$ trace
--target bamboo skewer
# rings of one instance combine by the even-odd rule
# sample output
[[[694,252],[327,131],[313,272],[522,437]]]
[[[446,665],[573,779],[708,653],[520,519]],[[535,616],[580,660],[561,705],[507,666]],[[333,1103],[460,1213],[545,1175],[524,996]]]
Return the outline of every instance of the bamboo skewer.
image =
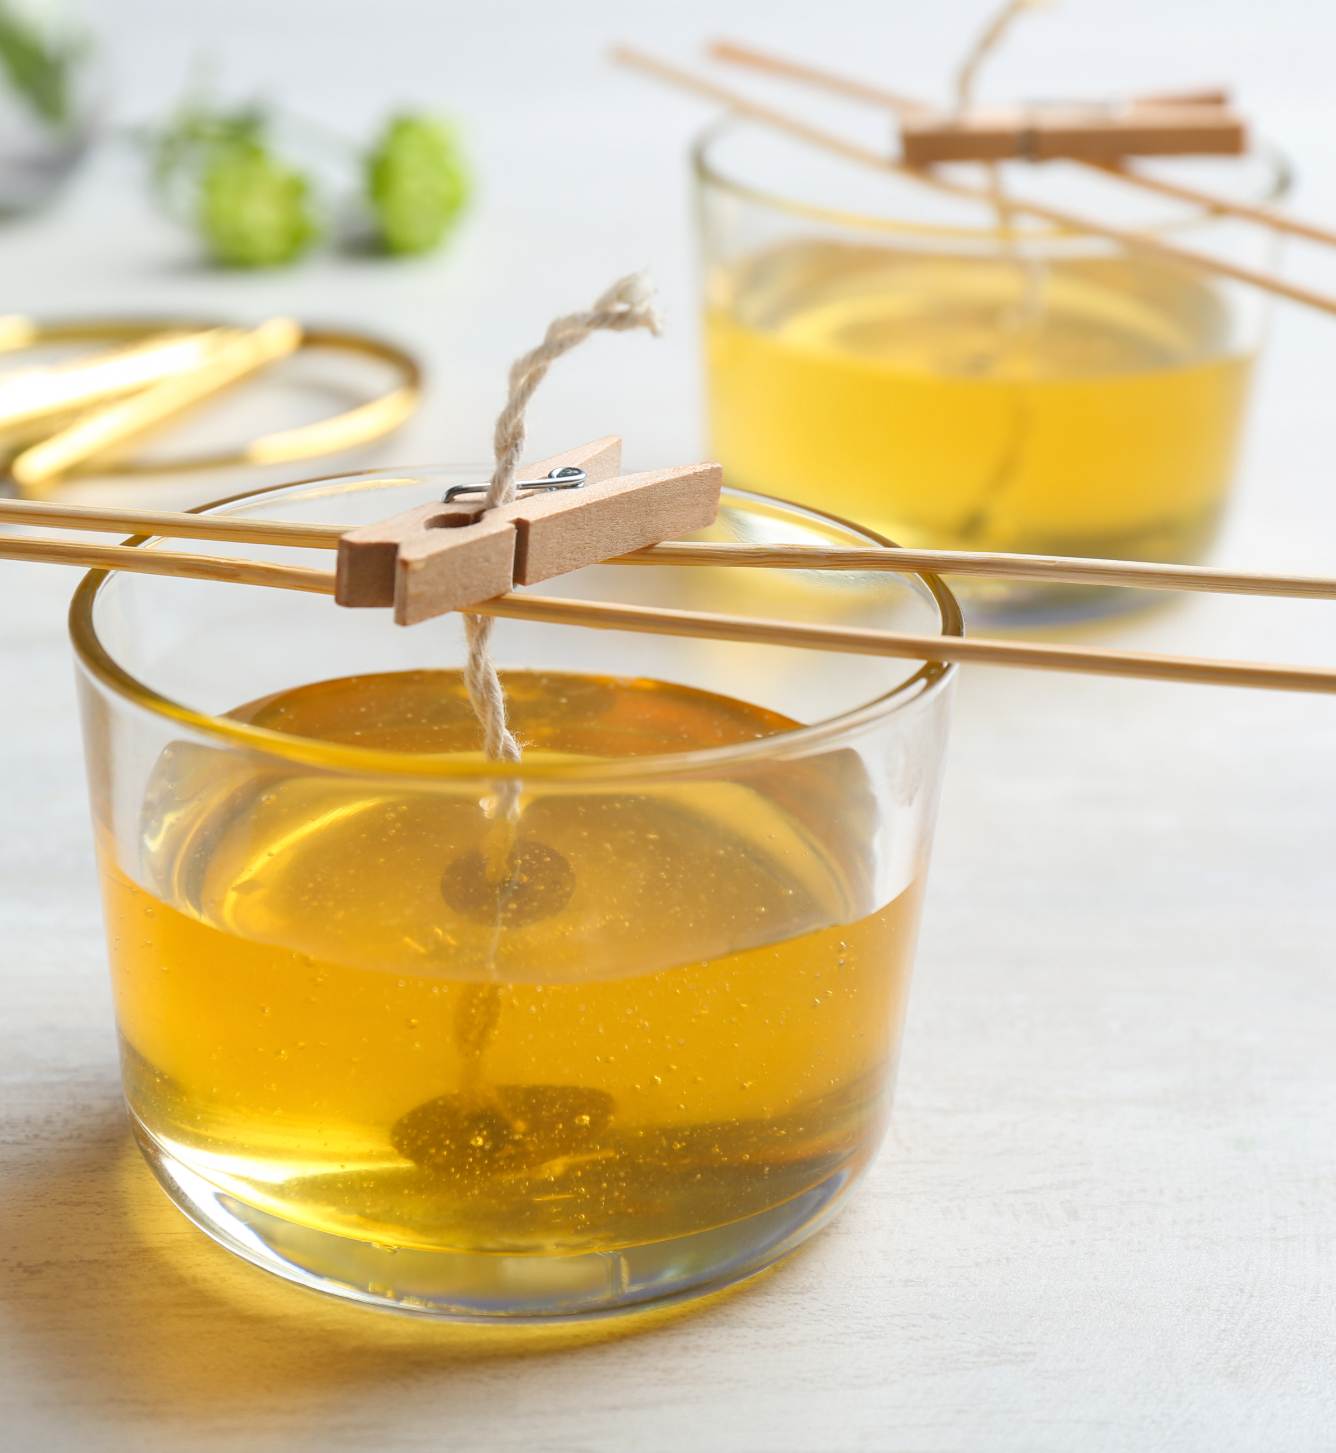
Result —
[[[100,545],[0,535],[0,559],[68,565],[90,569],[102,569],[154,575],[180,577],[225,583],[273,587],[333,595],[334,572],[233,557],[215,556],[142,549],[117,545]]]
[[[761,546],[720,542],[673,542],[647,547],[606,562],[624,565],[706,566],[870,572],[955,574],[1077,584],[1293,598],[1336,599],[1336,578],[1224,570],[1211,567],[1088,558],[892,547],[852,549],[788,544]],[[102,508],[0,499],[0,522],[133,535],[210,540],[333,550],[350,527],[176,512]]]
[[[707,542],[667,542],[622,556],[608,563],[689,566],[715,566],[950,574],[1165,590],[1316,599],[1336,599],[1336,578],[1217,570],[1211,567],[1169,565],[1150,562],[895,547],[836,549],[799,545],[756,546]]]
[[[981,664],[1154,680],[1336,694],[1336,669],[1216,660],[1095,648],[891,632],[867,628],[824,626],[715,613],[554,598],[527,594],[510,594],[468,606],[471,613],[558,625],[833,651],[840,653],[915,660]],[[332,595],[336,586],[334,572],[240,559],[134,548],[0,536],[0,558],[180,577]]]
[[[850,100],[861,101],[888,109],[901,118],[920,116],[933,109],[919,99],[804,62],[774,55],[733,41],[720,40],[707,47],[713,59],[810,85]],[[1072,164],[1103,173],[1125,183],[1218,214],[1229,215],[1325,245],[1336,246],[1336,230],[1290,216],[1264,204],[1238,202],[1206,190],[1139,171],[1125,163],[1067,157]],[[1222,99],[1215,92],[1190,97],[1195,101]],[[1160,101],[1180,101],[1182,97],[1160,97]]]
[[[1336,230],[1285,214],[1274,208],[1263,204],[1241,202],[1223,198],[1217,194],[1179,182],[1160,178],[1122,163],[1092,161],[1080,163],[1089,169],[1099,171],[1118,180],[1150,192],[1196,206],[1215,214],[1222,214],[1253,222],[1277,231],[1336,248]]]
[[[933,109],[919,99],[806,62],[784,57],[733,41],[721,39],[708,44],[707,55],[720,62],[738,65],[757,72],[810,85],[846,99],[861,101],[887,109],[903,118],[921,115]]]
[[[899,162],[882,153],[752,99],[741,92],[626,46],[613,50],[614,61],[729,108],[737,114],[786,133],[817,148],[880,171],[908,178],[941,192],[984,205],[993,205],[990,193]],[[1122,228],[1029,199],[1008,197],[1008,212],[1032,216],[1067,231],[1102,237],[1126,247],[1234,280],[1336,316],[1336,298],[1280,278],[1197,250],[1170,243],[1143,232]]]
[[[104,508],[20,500],[0,499],[0,523],[34,525],[50,528],[124,534],[334,549],[348,527],[253,519],[222,514],[210,515],[180,512]]]
[[[868,628],[820,626],[731,615],[524,595],[509,595],[468,607],[470,612],[551,624],[834,651],[838,653],[954,663],[967,663],[1200,684],[1240,686],[1336,695],[1336,669],[1222,661],[1106,649],[889,632]]]

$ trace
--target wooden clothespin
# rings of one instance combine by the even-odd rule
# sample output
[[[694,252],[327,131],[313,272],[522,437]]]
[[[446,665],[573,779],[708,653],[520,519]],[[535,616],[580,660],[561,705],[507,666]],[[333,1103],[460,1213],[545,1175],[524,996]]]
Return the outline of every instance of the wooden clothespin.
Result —
[[[611,435],[521,468],[521,496],[510,504],[484,512],[480,500],[486,486],[456,486],[440,501],[346,533],[339,542],[335,600],[348,607],[393,606],[396,623],[409,625],[507,593],[515,586],[539,582],[710,525],[717,515],[722,479],[720,465],[705,463],[620,476],[621,439]]]
[[[903,161],[909,166],[926,166],[944,162],[1073,159],[1108,163],[1134,155],[1240,155],[1247,145],[1246,125],[1222,91],[1139,96],[1120,102],[1083,104],[1070,102],[972,109],[960,115],[925,111],[903,119],[900,130]]]

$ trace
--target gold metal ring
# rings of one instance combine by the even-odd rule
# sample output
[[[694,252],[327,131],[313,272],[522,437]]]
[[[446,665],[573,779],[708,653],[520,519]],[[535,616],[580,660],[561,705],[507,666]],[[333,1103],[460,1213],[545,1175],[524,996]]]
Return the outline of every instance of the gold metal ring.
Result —
[[[373,336],[345,329],[303,328],[299,352],[316,349],[339,351],[376,359],[390,365],[397,373],[396,383],[383,394],[324,419],[260,436],[237,449],[155,461],[118,460],[97,464],[98,475],[163,475],[289,462],[334,454],[388,435],[414,413],[422,397],[424,376],[420,362],[403,348]],[[0,356],[51,343],[133,344],[165,332],[232,326],[222,320],[175,317],[110,318],[45,321],[21,316],[0,317]]]

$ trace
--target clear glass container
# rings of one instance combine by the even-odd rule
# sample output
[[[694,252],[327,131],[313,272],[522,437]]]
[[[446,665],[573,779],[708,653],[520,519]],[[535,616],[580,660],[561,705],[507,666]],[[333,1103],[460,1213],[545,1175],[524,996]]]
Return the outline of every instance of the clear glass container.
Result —
[[[946,196],[911,178],[869,170],[746,122],[725,122],[704,135],[694,154],[704,298],[706,381],[711,447],[731,483],[848,515],[908,545],[1192,562],[1206,555],[1230,492],[1253,367],[1268,316],[1267,295],[1155,254],[1011,218],[1003,227],[995,208]],[[1274,272],[1280,245],[1271,231],[1221,215],[1208,217],[1071,164],[1049,163],[1000,173],[1010,193]],[[1248,159],[1177,159],[1154,164],[1158,174],[1245,201],[1278,202],[1290,188],[1287,168],[1264,151]],[[972,583],[961,592],[985,614],[1066,616],[1112,608],[1120,593],[1069,586]],[[953,175],[986,190],[986,169],[964,166]]]
[[[714,1288],[757,1272],[827,1220],[874,1153],[886,1122],[946,736],[952,667],[500,621],[493,641],[525,759],[513,767],[486,761],[457,675],[465,651],[457,617],[400,630],[383,611],[342,611],[321,595],[101,572],[78,589],[72,620],[127,1099],[139,1144],[168,1194],[194,1222],[239,1255],[292,1280],[360,1301],[456,1318],[589,1315]],[[543,592],[949,634],[962,629],[954,598],[934,577],[604,565],[552,581]],[[310,481],[211,506],[232,514],[354,525],[435,499],[448,484],[486,478],[482,467]],[[709,539],[863,545],[880,536],[789,504],[731,490]],[[272,559],[273,549],[211,544],[218,552]],[[311,549],[283,557],[329,569],[332,556]]]

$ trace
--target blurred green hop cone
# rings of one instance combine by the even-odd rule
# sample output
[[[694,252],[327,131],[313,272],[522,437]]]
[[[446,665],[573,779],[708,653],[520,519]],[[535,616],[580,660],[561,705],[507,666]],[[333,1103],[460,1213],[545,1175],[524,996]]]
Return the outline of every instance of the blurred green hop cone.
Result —
[[[258,140],[242,138],[211,147],[201,174],[198,207],[198,226],[211,253],[218,262],[235,267],[266,267],[296,260],[315,242],[320,232],[306,177],[279,160]]]
[[[424,253],[437,247],[457,223],[469,200],[470,180],[457,139],[450,127],[425,115],[403,114],[391,119],[366,161],[366,194],[381,241],[388,252],[400,254]]]

